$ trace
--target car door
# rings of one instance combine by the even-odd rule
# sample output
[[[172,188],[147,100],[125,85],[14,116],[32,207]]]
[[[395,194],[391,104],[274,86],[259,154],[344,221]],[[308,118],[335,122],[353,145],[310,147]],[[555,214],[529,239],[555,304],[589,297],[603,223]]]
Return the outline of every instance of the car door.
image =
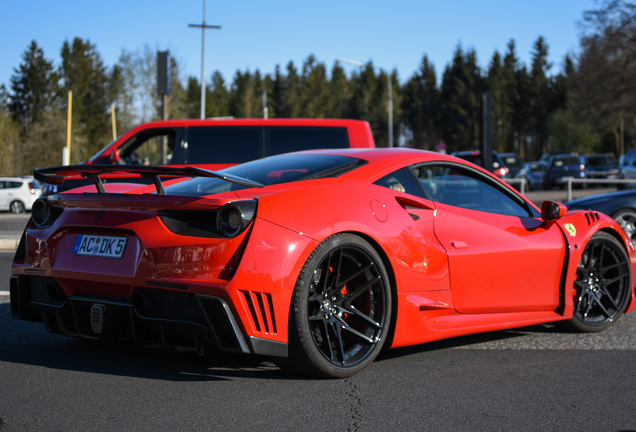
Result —
[[[436,203],[434,226],[435,235],[447,252],[452,296],[455,309],[461,313],[493,313],[552,310],[559,306],[559,288],[565,252],[563,235],[557,226],[544,224],[536,210],[495,180],[478,171],[458,164],[441,163],[421,165],[413,170],[430,199]]]

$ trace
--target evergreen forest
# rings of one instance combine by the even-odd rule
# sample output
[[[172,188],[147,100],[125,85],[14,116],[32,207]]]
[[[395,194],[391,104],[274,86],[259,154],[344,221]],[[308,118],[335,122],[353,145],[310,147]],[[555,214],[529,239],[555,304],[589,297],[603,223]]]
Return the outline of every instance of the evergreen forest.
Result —
[[[481,133],[481,96],[488,91],[492,95],[493,144],[496,151],[518,153],[525,160],[535,160],[549,152],[611,153],[617,158],[636,144],[636,3],[622,0],[604,0],[598,9],[585,12],[582,18],[583,31],[578,54],[564,58],[560,72],[548,61],[549,41],[540,35],[533,43],[529,65],[520,61],[514,39],[508,41],[505,52],[493,52],[486,66],[479,65],[476,52],[458,45],[440,75],[425,53],[414,75],[402,80],[395,71],[384,71],[370,62],[358,68],[336,62],[329,67],[310,53],[301,66],[291,62],[266,74],[259,71],[239,71],[228,81],[216,70],[206,81],[206,117],[262,117],[266,107],[268,117],[348,118],[367,120],[370,124],[378,147],[388,146],[388,90],[392,92],[393,144],[436,151],[443,142],[448,152],[479,149]],[[118,135],[140,123],[161,118],[161,98],[156,91],[156,51],[147,45],[134,51],[124,49],[115,65],[105,65],[95,45],[88,40],[78,37],[64,42],[57,60],[49,59],[34,39],[26,48],[7,85],[0,85],[0,175],[29,174],[34,167],[60,165],[67,138],[68,93],[72,90],[72,164],[90,157],[113,139],[113,116]],[[201,82],[195,76],[183,77],[176,59],[170,58],[170,93],[167,104],[168,118],[199,118]]]

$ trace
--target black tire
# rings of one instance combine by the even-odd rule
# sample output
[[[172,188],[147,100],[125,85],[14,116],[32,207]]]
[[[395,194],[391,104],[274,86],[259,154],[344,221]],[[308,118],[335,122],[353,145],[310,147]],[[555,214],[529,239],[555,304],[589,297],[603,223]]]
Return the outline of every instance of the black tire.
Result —
[[[25,205],[21,201],[17,200],[10,202],[10,212],[14,214],[19,214],[25,212]]]
[[[584,332],[596,332],[604,330],[613,324],[625,310],[628,301],[631,296],[631,287],[630,264],[629,258],[622,244],[610,234],[598,232],[589,241],[584,250],[577,268],[577,278],[574,283],[573,291],[574,299],[574,310],[572,319],[568,323],[571,329]]]
[[[636,210],[629,208],[623,208],[613,213],[612,216],[625,232],[632,240],[636,240]]]
[[[295,287],[291,303],[289,327],[289,358],[279,363],[294,372],[326,378],[343,378],[355,374],[372,362],[381,350],[389,334],[392,305],[390,282],[381,258],[369,243],[357,235],[344,233],[327,238],[314,250],[303,267]]]

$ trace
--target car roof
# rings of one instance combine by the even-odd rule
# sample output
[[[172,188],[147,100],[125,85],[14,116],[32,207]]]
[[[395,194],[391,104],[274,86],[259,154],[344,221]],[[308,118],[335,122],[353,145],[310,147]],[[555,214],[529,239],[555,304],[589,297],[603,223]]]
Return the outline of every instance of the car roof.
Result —
[[[161,120],[143,123],[137,126],[137,128],[162,128],[175,127],[218,126],[226,125],[231,126],[263,126],[267,125],[272,126],[344,126],[354,123],[368,123],[362,120],[338,119],[291,118],[272,118],[268,119],[260,118],[236,118],[226,117],[224,118],[198,119],[183,119]]]
[[[21,181],[34,181],[34,177],[33,176],[30,176],[26,177],[0,177],[0,180],[4,180]]]
[[[348,177],[355,177],[361,179],[368,179],[377,177],[408,165],[433,161],[451,162],[474,167],[481,171],[490,175],[490,173],[482,168],[466,160],[450,155],[426,150],[406,148],[401,147],[397,148],[350,148],[318,150],[310,150],[294,152],[296,154],[326,154],[353,157],[368,161],[367,165],[358,168],[345,175]]]

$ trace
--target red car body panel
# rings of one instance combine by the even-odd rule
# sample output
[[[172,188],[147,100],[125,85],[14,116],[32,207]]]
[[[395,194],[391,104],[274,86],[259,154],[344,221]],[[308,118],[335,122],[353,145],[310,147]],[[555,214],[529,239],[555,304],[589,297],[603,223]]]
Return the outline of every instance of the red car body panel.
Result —
[[[320,243],[336,233],[356,233],[373,245],[385,263],[394,293],[394,319],[391,347],[417,344],[449,337],[569,319],[574,311],[572,290],[582,252],[595,231],[605,231],[618,238],[630,257],[632,275],[636,267],[634,247],[611,218],[594,212],[577,211],[551,222],[537,217],[509,216],[453,207],[372,183],[408,164],[436,161],[465,165],[499,182],[495,176],[480,168],[446,155],[405,149],[357,150],[303,151],[364,159],[366,164],[334,178],[299,181],[200,197],[143,195],[149,187],[133,190],[137,185],[106,184],[109,194],[93,194],[94,185],[50,197],[49,202],[64,209],[52,227],[36,228],[31,221],[24,234],[24,257],[16,256],[12,270],[13,277],[56,279],[66,296],[82,295],[111,296],[127,301],[138,289],[219,297],[226,302],[243,336],[252,342],[247,351],[263,354],[272,351],[259,345],[264,341],[285,345],[288,341],[290,305],[295,285],[308,258]],[[161,211],[218,209],[230,201],[258,199],[256,215],[248,229],[232,239],[176,235],[157,214]],[[128,241],[124,256],[120,260],[70,254],[77,235],[81,234],[126,237]],[[510,194],[518,197],[538,215],[541,211],[512,188],[504,184]],[[636,307],[632,280],[628,312]],[[26,315],[15,305],[14,316]]]

